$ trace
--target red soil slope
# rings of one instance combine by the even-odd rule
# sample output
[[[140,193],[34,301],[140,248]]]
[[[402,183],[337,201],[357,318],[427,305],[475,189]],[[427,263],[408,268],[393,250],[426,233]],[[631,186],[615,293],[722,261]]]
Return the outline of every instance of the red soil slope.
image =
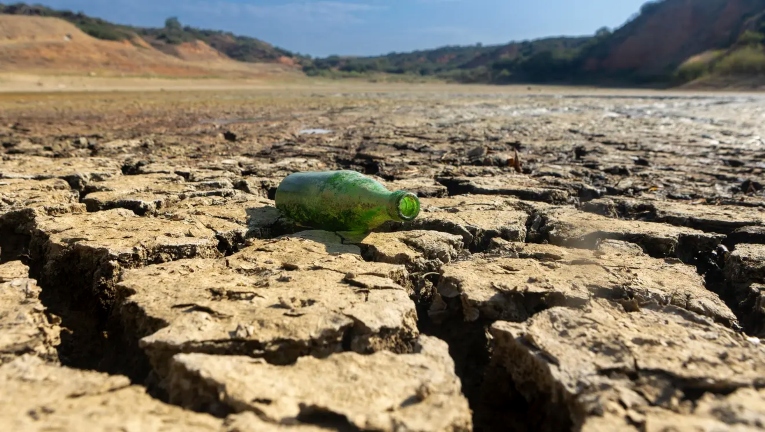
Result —
[[[600,59],[595,58],[589,59],[586,65],[586,70],[604,72],[634,71],[642,75],[661,74],[672,70],[689,58],[702,52],[730,45],[740,33],[747,17],[762,10],[765,4],[762,0],[666,0],[655,6],[655,12],[643,14],[614,33],[607,51],[608,55]]]

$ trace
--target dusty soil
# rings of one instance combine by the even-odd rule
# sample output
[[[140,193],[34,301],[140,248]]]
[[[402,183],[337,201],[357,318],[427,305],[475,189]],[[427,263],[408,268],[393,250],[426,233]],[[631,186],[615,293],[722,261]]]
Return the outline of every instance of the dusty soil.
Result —
[[[765,217],[765,101],[762,96],[443,86],[300,85],[281,88],[199,91],[0,94],[0,387],[0,423],[2,430],[102,430],[315,431],[762,430],[765,426]],[[297,170],[355,169],[420,195],[424,210],[414,222],[390,225],[361,239],[294,226],[273,207],[273,193],[281,178]]]

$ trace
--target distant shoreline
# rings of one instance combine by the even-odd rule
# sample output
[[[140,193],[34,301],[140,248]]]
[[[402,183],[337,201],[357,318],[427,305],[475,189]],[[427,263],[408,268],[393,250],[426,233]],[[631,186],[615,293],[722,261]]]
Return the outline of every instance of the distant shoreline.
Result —
[[[566,85],[518,85],[464,84],[435,82],[414,83],[398,82],[375,82],[346,79],[341,80],[279,77],[254,79],[195,78],[143,77],[112,77],[0,72],[0,94],[47,93],[118,92],[197,91],[225,91],[242,90],[272,92],[291,90],[302,90],[321,93],[352,91],[385,92],[409,92],[441,90],[448,93],[515,95],[523,94],[542,95],[579,95],[606,94],[630,96],[660,96],[664,97],[698,95],[725,95],[760,94],[765,89],[705,88],[673,88],[669,89],[631,88],[614,88]]]

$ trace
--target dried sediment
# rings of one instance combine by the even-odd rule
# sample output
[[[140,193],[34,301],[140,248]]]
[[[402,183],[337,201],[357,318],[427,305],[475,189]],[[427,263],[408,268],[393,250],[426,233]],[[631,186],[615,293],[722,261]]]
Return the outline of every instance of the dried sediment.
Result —
[[[762,103],[750,97],[596,94],[522,95],[500,87],[485,95],[464,87],[437,92],[340,93],[318,89],[284,98],[258,92],[190,93],[25,96],[14,103],[0,99],[0,155],[0,327],[0,378],[15,396],[3,402],[2,428],[124,428],[240,431],[259,430],[474,430],[660,429],[679,424],[711,429],[762,428],[763,231]],[[393,224],[359,239],[298,227],[273,208],[273,193],[280,180],[292,172],[353,168],[382,180],[389,188],[413,190],[421,197],[422,213],[413,223]],[[328,130],[326,134],[301,134],[312,126]]]
[[[542,408],[534,414],[540,430],[601,430],[606,427],[621,430],[641,430],[666,427],[671,424],[686,424],[704,428],[761,427],[764,380],[762,374],[765,367],[765,349],[741,335],[675,306],[646,305],[638,311],[628,312],[618,304],[598,299],[581,308],[554,307],[536,315],[525,323],[497,322],[490,327],[494,342],[492,366],[506,373],[530,404]]]
[[[321,357],[348,350],[361,353],[369,353],[384,350],[401,353],[411,352],[418,334],[414,304],[409,298],[410,291],[395,280],[406,282],[407,274],[403,266],[364,262],[357,246],[341,245],[339,236],[324,232],[308,232],[304,236],[256,241],[246,249],[226,259],[196,259],[149,266],[126,272],[117,286],[118,292],[117,312],[127,330],[141,339],[140,346],[147,353],[160,376],[166,376],[170,358],[179,353],[237,354],[263,358],[274,364],[289,364],[306,355]]]

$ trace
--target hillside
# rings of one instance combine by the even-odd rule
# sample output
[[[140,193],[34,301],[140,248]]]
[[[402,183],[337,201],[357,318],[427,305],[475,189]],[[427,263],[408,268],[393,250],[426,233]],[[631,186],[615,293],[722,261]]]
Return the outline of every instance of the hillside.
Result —
[[[580,72],[602,76],[626,75],[641,79],[662,79],[673,76],[681,65],[690,59],[708,52],[717,51],[723,56],[729,55],[741,48],[737,42],[747,30],[760,30],[762,17],[765,12],[765,0],[665,0],[645,4],[638,15],[603,41],[583,58]]]
[[[757,77],[765,74],[765,49],[762,44],[765,39],[765,0],[662,0],[647,3],[622,26],[612,32],[605,27],[588,37],[557,37],[492,46],[457,46],[407,53],[396,53],[374,57],[332,57],[315,61],[304,70],[312,75],[353,76],[371,73],[406,74],[444,78],[462,82],[554,82],[600,84],[636,84],[647,83],[680,84],[701,79],[707,82],[726,77],[724,81],[755,82],[764,81]]]
[[[0,56],[3,60],[0,64],[0,70],[9,71],[33,71],[54,70],[58,72],[101,72],[105,69],[133,74],[159,73],[165,75],[201,76],[207,73],[205,69],[187,64],[181,60],[164,54],[153,49],[140,49],[138,40],[106,41],[96,39],[84,33],[71,23],[55,18],[45,17],[0,15]]]
[[[269,65],[239,62],[224,56],[200,41],[183,43],[176,46],[176,55],[170,55],[155,49],[137,35],[125,40],[99,40],[83,32],[71,23],[57,18],[36,16],[0,15],[0,71],[4,72],[69,73],[79,74],[92,73],[103,75],[119,75],[197,77],[217,76],[222,77],[252,77],[286,72],[288,68],[281,65]]]
[[[503,73],[503,67],[512,67],[519,71],[527,71],[531,73],[539,56],[546,56],[550,53],[564,58],[584,46],[590,41],[591,37],[556,37],[522,42],[515,42],[505,45],[484,46],[480,45],[466,46],[447,46],[432,50],[417,51],[409,53],[394,53],[383,56],[369,57],[341,57],[335,56],[324,59],[317,59],[304,70],[310,75],[331,75],[352,76],[368,73],[412,74],[424,76],[435,76],[463,82],[475,82],[498,81],[509,78],[509,73]]]
[[[114,24],[104,20],[69,11],[61,11],[38,5],[29,5],[22,3],[7,5],[0,4],[0,14],[58,18],[70,22],[86,34],[99,40],[123,42],[131,42],[139,38],[160,51],[182,58],[190,51],[203,49],[198,42],[202,42],[224,56],[237,61],[254,63],[269,62],[290,65],[296,65],[300,59],[289,51],[278,48],[258,39],[215,30],[206,30],[183,26],[176,18],[169,18],[164,28],[146,28]]]

